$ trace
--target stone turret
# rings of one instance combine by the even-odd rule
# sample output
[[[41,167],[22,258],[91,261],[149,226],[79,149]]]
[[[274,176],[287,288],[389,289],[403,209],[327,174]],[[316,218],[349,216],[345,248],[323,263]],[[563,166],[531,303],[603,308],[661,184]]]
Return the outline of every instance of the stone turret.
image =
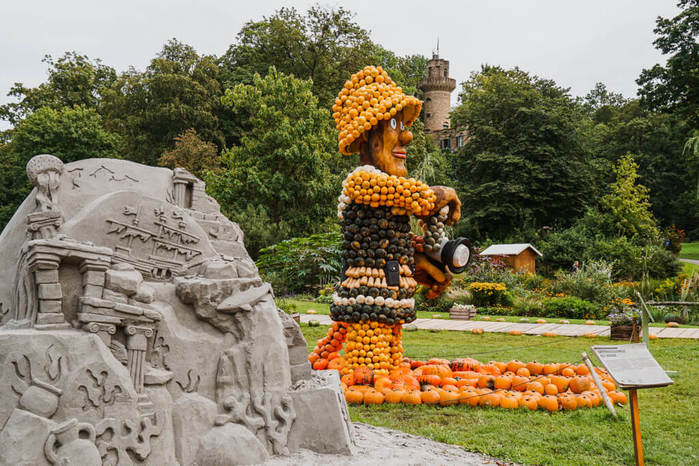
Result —
[[[427,75],[420,83],[419,87],[424,93],[424,102],[423,115],[426,129],[431,132],[435,132],[450,128],[450,121],[449,117],[450,109],[450,98],[451,92],[456,88],[456,80],[449,77],[449,61],[438,57],[438,53],[434,53],[431,60],[427,62]]]

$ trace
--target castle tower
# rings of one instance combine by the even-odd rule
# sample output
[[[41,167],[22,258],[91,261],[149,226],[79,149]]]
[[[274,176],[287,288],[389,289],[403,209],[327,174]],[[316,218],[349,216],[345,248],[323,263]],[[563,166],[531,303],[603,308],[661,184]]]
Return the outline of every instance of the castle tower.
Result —
[[[423,116],[425,124],[425,128],[430,132],[437,132],[450,128],[450,120],[449,116],[451,108],[450,94],[456,88],[456,80],[449,77],[449,61],[444,59],[439,58],[438,53],[433,53],[432,59],[427,62],[427,76],[420,82],[419,87],[424,93]]]

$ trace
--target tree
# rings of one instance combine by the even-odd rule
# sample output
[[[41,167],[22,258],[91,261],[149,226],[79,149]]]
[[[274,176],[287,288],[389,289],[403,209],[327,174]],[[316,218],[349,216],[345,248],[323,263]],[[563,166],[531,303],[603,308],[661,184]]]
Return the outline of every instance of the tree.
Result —
[[[346,165],[336,149],[336,139],[329,110],[318,107],[318,99],[312,95],[312,81],[299,79],[279,73],[272,67],[264,78],[255,74],[252,85],[240,84],[227,91],[223,99],[224,104],[244,114],[248,126],[239,143],[222,154],[225,171],[207,177],[210,192],[220,203],[225,214],[239,223],[246,233],[246,246],[254,257],[260,246],[269,245],[294,236],[303,236],[320,230],[332,218],[340,185],[340,177],[331,171],[329,167]],[[253,234],[261,225],[271,241],[264,245],[259,239],[263,232]],[[257,224],[247,228],[251,220]]]
[[[644,69],[636,82],[640,87],[638,93],[644,106],[649,109],[678,114],[688,121],[693,128],[699,128],[699,44],[696,39],[699,34],[699,0],[679,0],[677,5],[682,11],[672,19],[658,17],[654,31],[658,37],[653,43],[664,55],[670,55],[665,66],[658,64],[649,69]]]
[[[215,58],[211,56],[201,56],[190,46],[172,38],[142,74],[132,69],[122,74],[104,94],[104,114],[107,128],[120,134],[124,141],[123,156],[127,159],[151,165],[155,164],[162,153],[173,147],[175,138],[189,128],[195,129],[202,140],[216,144],[219,149],[224,148],[224,136],[219,123],[222,91],[218,79],[218,69]]]
[[[31,190],[31,186],[26,176],[25,167],[30,158],[38,154],[48,153],[56,156],[66,163],[87,158],[114,157],[118,156],[121,140],[119,136],[104,129],[102,119],[95,109],[76,106],[57,109],[46,107],[40,108],[23,120],[11,131],[12,137],[11,141],[0,148],[0,181],[3,188],[0,193],[0,228],[3,228],[14,212]]]
[[[42,61],[48,64],[48,80],[35,88],[27,88],[21,83],[15,83],[8,95],[20,100],[0,106],[0,119],[7,121],[16,126],[21,120],[40,108],[45,107],[56,109],[78,105],[87,108],[99,108],[104,89],[110,86],[116,79],[116,73],[113,68],[103,65],[100,60],[92,60],[84,55],[74,52],[66,52],[59,60],[54,60],[50,55],[46,55]]]
[[[602,206],[613,215],[618,236],[634,237],[653,239],[658,236],[655,220],[649,210],[650,204],[648,189],[637,181],[639,177],[637,171],[638,167],[632,155],[628,153],[620,158],[614,169],[616,180],[611,186],[611,192],[602,198]]]
[[[282,73],[292,75],[300,79],[311,79],[313,93],[318,99],[322,108],[330,108],[337,94],[350,74],[375,61],[376,47],[369,38],[369,33],[353,21],[354,14],[341,7],[333,8],[313,6],[303,16],[294,8],[283,7],[269,17],[265,17],[260,21],[248,21],[237,35],[236,41],[220,59],[227,87],[239,83],[251,84],[256,73],[263,76],[272,65]]]
[[[595,203],[598,198],[598,165],[590,156],[584,137],[583,124],[586,118],[579,106],[570,97],[567,90],[556,86],[554,82],[533,76],[517,68],[509,70],[485,65],[465,82],[460,97],[462,103],[452,114],[452,126],[467,126],[469,133],[469,142],[451,159],[453,176],[458,182],[465,220],[459,228],[475,238],[489,236],[504,238],[524,229],[533,230],[544,225],[566,225],[582,214],[587,206]]]
[[[179,167],[184,168],[197,177],[202,178],[206,170],[217,171],[221,168],[217,145],[203,141],[198,136],[196,130],[190,128],[175,138],[175,145],[174,149],[164,152],[158,161],[159,165],[172,168]]]

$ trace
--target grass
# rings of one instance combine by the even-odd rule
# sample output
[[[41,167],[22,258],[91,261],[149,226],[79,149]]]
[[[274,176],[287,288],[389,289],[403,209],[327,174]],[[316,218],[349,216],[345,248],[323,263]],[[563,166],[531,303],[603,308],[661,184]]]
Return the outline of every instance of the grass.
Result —
[[[695,264],[686,262],[682,262],[683,272],[686,274],[691,276],[694,273],[699,273],[699,264]]]
[[[682,243],[682,248],[679,255],[680,258],[689,259],[699,260],[699,242],[694,242],[690,243]]]
[[[617,421],[602,407],[578,411],[553,413],[493,408],[473,408],[461,405],[451,407],[387,405],[373,406],[350,406],[351,420],[397,429],[443,442],[462,446],[468,450],[491,455],[499,459],[526,464],[579,465],[633,464],[633,447],[628,406],[616,409],[621,418]],[[675,384],[667,387],[639,391],[640,416],[646,464],[699,464],[696,434],[699,430],[699,386],[696,382],[699,372],[696,356],[699,352],[699,340],[652,340],[651,351],[664,369],[680,371]],[[417,331],[404,334],[405,356],[417,359],[436,357],[449,358],[472,356],[482,361],[519,359],[523,361],[537,360],[543,362],[578,362],[582,351],[590,351],[591,340],[560,337],[546,339],[529,336],[516,337],[495,334],[473,335],[469,333],[443,331],[439,332]],[[327,326],[312,327],[302,324],[302,329],[309,343],[309,351],[327,331]],[[595,339],[592,344],[607,344],[607,339]]]
[[[296,305],[296,312],[305,313],[310,309],[316,310],[318,315],[329,315],[329,304],[291,299],[287,299],[287,301]],[[434,317],[435,315],[439,315],[441,319],[449,319],[449,312],[432,312],[418,311],[417,317],[429,319]],[[506,322],[520,322],[523,317],[517,316],[511,316],[489,315],[489,321],[495,321],[499,318],[504,318]],[[538,319],[543,318],[549,323],[556,323],[563,319],[556,318],[528,317],[528,322],[533,323]],[[584,319],[566,319],[572,324],[583,324],[587,321]],[[609,320],[594,320],[596,325],[609,325]],[[657,322],[649,325],[656,327],[665,327],[666,323]],[[483,321],[486,315],[478,315],[475,320],[478,321]],[[682,325],[679,327],[685,327],[689,328],[695,326],[689,325]]]

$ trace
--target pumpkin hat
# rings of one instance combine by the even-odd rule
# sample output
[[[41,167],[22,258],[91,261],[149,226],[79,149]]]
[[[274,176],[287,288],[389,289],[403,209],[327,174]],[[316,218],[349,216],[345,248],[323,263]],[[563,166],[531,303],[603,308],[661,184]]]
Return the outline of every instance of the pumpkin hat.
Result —
[[[404,122],[411,127],[420,113],[422,102],[415,97],[404,94],[401,88],[396,85],[381,67],[369,66],[352,75],[351,79],[347,81],[338,96],[333,107],[333,117],[339,132],[338,139],[338,145],[341,153],[347,155],[359,152],[360,136],[378,125],[379,121],[383,119],[388,120],[398,112],[404,111]]]

